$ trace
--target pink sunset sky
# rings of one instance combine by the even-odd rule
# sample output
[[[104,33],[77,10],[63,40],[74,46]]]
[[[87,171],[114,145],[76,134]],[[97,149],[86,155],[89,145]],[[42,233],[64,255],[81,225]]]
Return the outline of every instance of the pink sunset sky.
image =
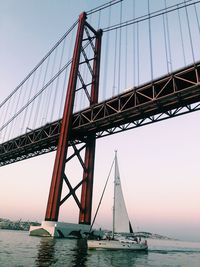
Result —
[[[182,239],[200,241],[200,169],[199,158],[200,144],[199,140],[200,132],[200,112],[195,112],[187,115],[142,127],[114,135],[97,140],[93,201],[93,215],[95,211],[114,156],[114,150],[118,149],[118,159],[124,196],[130,219],[136,231],[148,231]],[[82,11],[90,9],[105,2],[101,1],[62,0],[58,1],[21,0],[17,1],[11,0],[5,0],[1,2],[0,17],[0,30],[1,34],[0,49],[0,102],[15,88],[26,75],[31,70],[77,18]],[[0,218],[43,221],[44,217],[50,185],[55,153],[52,153],[6,166],[0,168]],[[113,177],[111,177],[96,222],[96,227],[111,228],[113,192]],[[61,207],[60,221],[73,222],[78,222],[78,213],[76,205],[72,199]],[[74,185],[79,180],[80,174],[75,164],[71,164],[70,175]],[[141,6],[145,5],[145,1],[141,1]],[[170,0],[170,3],[179,2]]]

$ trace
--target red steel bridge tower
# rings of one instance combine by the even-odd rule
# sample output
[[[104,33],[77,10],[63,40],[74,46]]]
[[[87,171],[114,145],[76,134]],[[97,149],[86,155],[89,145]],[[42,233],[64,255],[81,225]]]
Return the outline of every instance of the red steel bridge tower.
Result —
[[[98,102],[99,77],[100,65],[101,42],[102,32],[101,30],[96,31],[90,26],[86,20],[86,13],[83,13],[79,16],[77,33],[76,38],[70,73],[62,121],[59,139],[53,172],[49,195],[46,211],[45,221],[58,221],[59,211],[60,207],[69,197],[73,197],[79,209],[79,224],[91,225],[92,194],[93,190],[93,178],[94,170],[95,150],[96,136],[93,134],[87,136],[83,136],[83,140],[80,141],[84,144],[81,148],[77,148],[77,145],[75,141],[69,141],[69,137],[71,133],[72,125],[71,127],[77,80],[79,79],[84,90],[89,100],[90,106]],[[75,157],[77,157],[81,164],[83,171],[83,179],[73,188],[70,182],[70,178],[67,177],[65,173],[65,167],[70,160]],[[91,74],[91,82],[86,84],[79,70],[79,66],[85,64],[86,64]],[[65,182],[70,192],[62,199],[61,198],[63,182]],[[86,46],[91,46],[93,53],[92,57],[88,58],[85,49]],[[74,154],[67,158],[68,147],[73,146]],[[76,194],[76,190],[80,187],[82,187],[81,199],[79,200]],[[85,148],[85,157],[83,160],[80,153]],[[81,53],[84,60],[80,63]]]
[[[0,105],[7,116],[3,120],[0,130],[5,137],[9,136],[8,140],[0,144],[0,167],[9,164],[53,151],[57,149],[49,195],[46,212],[45,219],[41,226],[30,229],[31,235],[38,235],[67,236],[63,231],[68,227],[71,231],[90,230],[91,221],[92,199],[96,139],[117,133],[200,110],[200,61],[196,60],[193,47],[198,47],[197,39],[192,30],[190,35],[190,23],[187,8],[195,8],[191,14],[197,14],[191,17],[191,25],[195,26],[193,19],[198,21],[198,13],[195,13],[197,2],[187,4],[183,2],[174,6],[164,8],[156,13],[148,14],[141,22],[146,21],[144,28],[139,26],[140,20],[133,19],[129,21],[122,20],[120,14],[120,23],[112,25],[101,30],[95,30],[87,21],[86,13],[82,13],[77,21],[30,73]],[[113,59],[109,68],[110,70],[117,65],[124,67],[126,74],[130,63],[132,67],[130,72],[132,87],[124,91],[119,91],[110,98],[98,102],[101,48],[102,33],[116,30],[115,37],[117,37],[117,30],[121,31],[123,27],[126,38],[130,36],[131,40],[127,39],[125,43],[121,43],[121,38],[118,38],[119,44],[116,42],[117,38],[113,38],[115,50],[119,49],[119,55],[113,53]],[[65,84],[65,77],[68,77],[68,84],[62,120],[51,121],[54,119],[48,120],[47,110],[45,106],[45,118],[48,123],[37,126],[35,112],[31,112],[27,126],[25,118],[29,118],[28,112],[35,109],[34,103],[48,103],[42,101],[42,92],[56,80],[55,88],[56,95],[58,82],[57,78],[67,67],[71,64],[69,77],[67,72],[62,76]],[[60,64],[59,71],[46,82],[46,73],[48,73],[48,58],[53,57],[53,53],[58,46],[76,27],[77,31],[72,59],[65,65]],[[173,43],[168,32],[167,13],[172,12],[177,18],[177,26],[172,28],[180,29],[180,48],[182,43],[182,53],[184,58],[186,46],[181,41],[190,38],[187,48],[192,57],[184,61],[184,67],[176,69],[176,60],[178,60],[177,66],[179,66],[179,56],[171,59],[171,49],[172,44],[179,41],[176,37]],[[73,198],[78,207],[79,215],[78,224],[66,224],[66,228],[58,221],[60,206],[69,199]],[[149,47],[150,59],[144,54],[146,68],[144,82],[139,77],[141,64],[140,55],[140,32],[149,28],[149,32],[144,39],[145,47]],[[71,176],[66,174],[66,169],[74,159],[78,160],[81,166],[81,178],[77,179],[75,184]],[[18,108],[18,104],[23,86],[30,83],[30,93],[26,103]],[[160,51],[164,56],[162,70],[157,73],[160,57],[154,57],[155,49],[153,45],[160,38]],[[75,111],[75,103],[80,91],[84,93],[84,100],[87,99],[88,105],[83,109]],[[22,119],[25,131],[13,138],[9,137],[14,133],[15,118]],[[38,75],[38,90],[35,96],[31,92],[34,80]],[[162,24],[161,31],[157,31],[157,24],[151,23],[155,15],[161,19],[157,22]],[[128,60],[128,45],[122,46],[129,43],[133,50],[134,59]],[[156,38],[153,42],[151,29],[161,33],[163,37]],[[45,69],[44,82],[40,84],[40,73],[44,62]],[[10,103],[16,103],[13,114],[7,113]],[[137,27],[132,27],[133,33],[129,35],[125,28],[136,23]],[[179,10],[185,9],[186,16],[180,21]],[[182,39],[182,26],[188,25],[184,39]],[[112,73],[120,78],[120,68]],[[68,189],[67,194],[63,194],[65,183]],[[195,32],[199,32],[199,24],[197,23]],[[54,101],[52,102],[53,109],[50,115],[54,114]],[[40,95],[38,102],[33,101]],[[101,11],[101,7],[92,11]],[[60,45],[61,56],[60,63],[63,55]],[[118,79],[118,86],[120,90],[120,79]],[[108,62],[112,60],[105,55]],[[123,57],[125,62],[120,64]],[[61,47],[65,52],[65,45]],[[87,69],[87,76],[83,73]],[[127,81],[125,76],[125,89]],[[122,47],[125,51],[121,54]],[[114,4],[122,1],[114,1]],[[148,71],[151,77],[149,81]],[[106,7],[110,6],[111,0]],[[158,75],[155,79],[153,74]],[[27,83],[30,77],[31,82]],[[78,193],[81,188],[81,195]]]

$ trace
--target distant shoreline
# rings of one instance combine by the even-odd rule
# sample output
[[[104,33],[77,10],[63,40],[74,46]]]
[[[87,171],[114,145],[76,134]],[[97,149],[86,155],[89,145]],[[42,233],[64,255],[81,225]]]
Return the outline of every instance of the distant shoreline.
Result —
[[[159,239],[162,240],[177,240],[177,239],[161,235],[148,232],[144,232],[146,231],[142,232],[135,232],[135,236],[136,235],[143,238]]]
[[[14,230],[25,231],[29,231],[30,225],[34,225],[35,226],[40,225],[40,223],[32,221],[22,221],[21,219],[17,221],[13,221],[8,219],[0,218],[0,229],[7,230]]]
[[[30,225],[34,226],[38,226],[42,224],[34,221],[22,221],[21,219],[17,221],[13,221],[8,219],[2,218],[0,218],[0,231],[1,229],[6,230],[12,230],[25,231],[29,231]],[[135,232],[134,234],[139,237],[143,238],[147,238],[165,240],[178,240],[176,239],[161,235],[148,232],[142,231],[140,232]]]

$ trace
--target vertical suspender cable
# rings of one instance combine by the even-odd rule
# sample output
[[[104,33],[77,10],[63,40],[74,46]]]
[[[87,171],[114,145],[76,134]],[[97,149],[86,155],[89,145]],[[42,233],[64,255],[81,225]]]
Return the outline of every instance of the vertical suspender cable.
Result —
[[[140,51],[139,46],[139,24],[137,21],[137,79],[138,85],[139,87],[140,79],[140,59],[139,55]]]
[[[30,86],[30,88],[28,97],[27,101],[29,101],[31,96],[32,91],[35,78],[36,72],[36,70],[30,78],[29,78],[30,80],[32,76],[31,88]],[[22,125],[26,124],[25,123],[28,111],[28,107],[24,112],[23,120]],[[21,93],[21,92],[23,85],[23,83],[20,90],[20,95],[19,93],[17,104],[15,109],[14,114],[16,114],[18,106]],[[12,121],[10,125],[11,130],[12,130],[14,122],[16,122],[16,119],[12,120]],[[10,138],[11,131],[10,133],[8,138]],[[31,112],[30,115],[28,116],[31,116]]]
[[[32,79],[29,91],[29,93],[27,101],[28,103],[30,100],[33,88],[33,86],[35,79],[36,72],[34,72],[32,76]],[[24,114],[22,125],[24,126],[25,124],[28,112],[29,106],[25,109]],[[27,126],[29,126],[28,124]]]
[[[198,27],[199,34],[200,36],[200,25],[198,17],[196,5],[194,5],[195,13],[196,18]]]
[[[190,41],[191,50],[192,54],[193,63],[195,64],[195,60],[194,51],[192,39],[191,30],[189,22],[188,10],[187,9],[186,1],[184,0],[185,5],[185,9],[187,22],[188,29]]]
[[[12,116],[12,114],[15,114],[15,108],[17,104],[17,94],[16,94],[14,95],[13,95],[12,99],[11,97],[10,107],[8,111],[8,116]],[[9,126],[7,130],[8,130],[7,139],[8,139],[10,134],[11,128],[11,126]]]
[[[121,46],[122,32],[122,28],[120,28],[119,31],[119,55],[118,70],[118,93],[119,95],[121,84]],[[120,4],[120,25],[122,22],[122,1]]]
[[[34,115],[33,126],[34,130],[35,129],[37,122],[38,114],[39,116],[40,101],[37,102],[36,111]],[[39,86],[41,75],[43,66],[42,64],[39,72],[38,81],[37,79],[36,91]]]
[[[30,100],[31,101],[29,101],[20,108],[17,113],[12,116],[5,124],[0,127],[0,133],[4,128],[5,130],[6,126],[10,124],[12,120],[13,120],[21,114],[22,114],[22,113],[34,100],[40,96],[43,91],[46,90],[46,89],[58,76],[59,75],[71,64],[71,61],[69,62],[63,66],[61,70],[53,76],[45,86],[38,91],[36,95],[33,96]]]
[[[136,57],[135,52],[136,54],[135,47],[135,38],[136,40],[135,36],[136,38],[135,33],[135,23],[133,23],[133,35],[132,33],[133,39],[133,74],[132,72],[133,80],[133,86],[135,86],[136,69]],[[133,0],[133,21],[135,18],[135,0]]]
[[[128,28],[126,25],[125,30],[125,64],[124,71],[125,71],[124,75],[125,79],[125,83],[124,87],[127,88],[128,70],[127,72],[128,68]]]
[[[27,79],[26,83],[26,87],[24,91],[24,96],[22,96],[22,106],[24,106],[26,102],[27,101],[28,103],[27,99],[25,98],[27,98],[26,94],[28,93],[29,83],[30,83],[30,79],[31,78]],[[23,134],[24,133],[23,130],[24,123],[24,119],[22,119],[21,122],[20,133]],[[24,118],[24,114],[26,114],[22,112],[21,114],[22,115],[20,116]],[[24,108],[23,112],[25,110]]]
[[[3,138],[4,142],[6,140],[8,140],[12,130],[12,126],[11,125],[7,125],[6,127],[3,126],[7,123],[4,121],[9,120],[9,116],[11,116],[12,117],[15,113],[14,108],[14,104],[15,100],[17,97],[16,93],[14,94],[8,99],[7,106],[4,118],[4,120],[3,124],[1,128],[3,129],[4,127],[4,133]],[[18,90],[20,89],[20,91],[21,91],[20,87],[19,86]],[[6,106],[6,101],[5,104]],[[17,107],[17,102],[16,105]],[[16,107],[15,108],[16,110]]]
[[[169,28],[168,15],[167,13],[165,14],[166,20],[166,33],[168,46],[169,58],[167,64],[171,65],[170,66],[170,72],[172,72],[172,65],[171,50],[171,45],[170,41]],[[165,9],[167,12],[167,5],[166,0],[164,0],[165,4]]]
[[[6,105],[6,103],[4,104],[5,110],[4,118],[3,121],[2,125],[4,125],[7,118],[7,115],[10,113],[8,111],[10,110],[10,106],[12,97],[11,96],[8,100],[8,103],[6,100],[7,104],[7,107],[5,107]]]
[[[8,114],[9,114],[8,111],[10,109],[11,97],[8,99],[7,106],[5,109],[5,113],[3,123],[2,125],[4,125],[5,122]],[[2,137],[2,141],[5,142],[6,141],[5,137],[6,139],[6,136],[8,125],[5,130],[4,128],[4,135]]]
[[[61,101],[59,109],[59,120],[62,116],[63,110],[63,105],[64,93],[66,90],[66,86],[67,82],[68,72],[69,68],[66,68],[64,75],[63,84],[62,88],[63,88],[62,90]]]
[[[48,101],[50,92],[47,88],[47,90],[45,90],[45,95],[44,99],[45,97],[44,108],[44,115],[42,115],[46,118],[47,118],[48,106]],[[47,75],[49,68],[49,64],[51,56],[49,56],[47,62],[45,70],[45,73],[42,85],[43,88],[45,86]],[[37,89],[39,84],[36,86],[36,90]],[[37,113],[37,110],[36,111]]]
[[[128,60],[127,62],[128,47],[128,39],[127,26],[125,29],[125,40],[126,38],[125,43],[125,69],[124,67],[125,73],[125,88],[127,88],[127,68]]]
[[[68,73],[68,69],[67,67],[64,73],[64,77],[62,87],[61,100],[59,108],[59,117],[58,117],[59,119],[62,118],[63,108],[63,104],[64,92],[66,91],[67,81]]]
[[[200,25],[197,12],[196,5],[194,5],[195,13],[196,18],[198,26],[199,34],[200,32]]]
[[[104,61],[104,73],[103,78],[104,76],[103,83],[103,88],[102,97],[103,99],[101,100],[105,100],[106,96],[107,82],[108,62],[109,48],[110,38],[110,34],[108,31],[106,34],[105,54]],[[109,7],[108,18],[108,24],[110,28],[111,14],[111,7]]]
[[[101,15],[101,9],[99,12],[98,23],[98,28],[97,26],[98,30],[100,27]]]
[[[153,66],[152,51],[152,46],[151,31],[151,26],[150,11],[150,1],[148,0],[148,12],[149,20],[148,18],[149,33],[149,45],[150,61],[150,69],[151,77],[151,81],[153,81]]]
[[[62,117],[64,104],[65,97],[67,85],[67,80],[69,69],[70,68],[66,68],[64,75],[64,77],[62,93],[61,101],[59,111],[59,118],[61,118]],[[71,51],[73,51],[72,47],[73,47],[75,36],[75,31],[72,31],[70,41],[69,47],[67,51],[68,51],[67,62],[69,62],[71,58],[72,54],[71,56]],[[67,50],[67,45],[66,48]]]
[[[67,79],[69,75],[68,76],[69,72],[69,68],[66,68],[65,70],[64,77],[62,92],[61,102],[60,105],[59,114],[59,118],[62,118],[64,105],[65,98],[67,85]],[[69,62],[71,60],[72,56],[71,51],[73,51],[73,48],[72,48],[75,42],[74,40],[75,38],[75,31],[72,31],[69,45],[68,50],[67,48],[67,44],[66,47],[66,52],[68,52],[68,56],[66,58],[67,60],[65,61]]]
[[[50,103],[52,94],[54,82],[52,82],[48,89],[49,91],[47,102],[46,114],[44,115],[46,118],[47,120],[48,118],[49,107]],[[53,59],[53,63],[51,71],[51,74],[50,78],[52,78],[54,73],[55,64],[57,55],[57,50],[56,48],[55,53]],[[39,113],[40,104],[39,104],[37,108],[37,109]],[[37,121],[37,117],[36,115],[34,122],[35,120],[35,124]]]
[[[9,101],[11,105],[10,106],[9,110],[7,111],[5,115],[8,114],[8,116],[11,114],[13,114],[13,109],[15,105],[15,103],[16,95],[14,95]],[[10,125],[6,127],[4,134],[4,140],[6,135],[8,136],[6,138],[8,141],[12,130],[12,128]]]
[[[62,117],[64,102],[66,90],[67,82],[68,72],[69,68],[66,68],[65,73],[64,71],[64,76],[62,88],[61,99],[61,101],[59,109],[59,118],[61,118]],[[72,51],[72,42],[73,38],[71,38],[70,47],[69,51]],[[69,61],[69,59],[71,55],[69,52],[68,59],[67,61]]]
[[[186,65],[186,61],[185,52],[183,38],[183,34],[181,22],[180,13],[179,9],[177,9],[178,13],[179,26],[180,30],[180,35],[181,39],[182,49],[183,55],[184,65]]]
[[[43,80],[42,87],[44,87],[45,83],[48,70],[50,58],[50,56],[49,56],[46,63],[46,66]],[[47,95],[48,89],[46,92],[45,90],[44,97],[44,103],[43,101],[44,105],[44,110],[46,109],[46,105]],[[33,113],[36,102],[35,100],[32,105],[32,107],[31,112],[33,118],[34,113]],[[35,94],[37,89],[37,88],[39,84],[37,82],[37,86],[35,86]],[[31,121],[32,120],[29,120],[28,125],[30,125]],[[35,112],[38,112],[38,110],[35,110]]]
[[[116,29],[115,32],[115,44],[114,59],[114,66],[113,85],[112,96],[116,95],[115,94],[115,90],[116,86],[115,87],[116,77],[116,69],[117,55],[117,45],[118,33],[118,29]]]
[[[56,104],[57,95],[59,94],[59,89],[58,91],[59,85],[60,75],[59,75],[56,80],[55,92],[54,94],[53,101],[53,105],[51,114],[50,121],[52,121],[53,120],[54,112]],[[60,60],[59,65],[59,70],[58,68],[59,72],[61,69],[63,58],[64,51],[66,38],[63,42],[63,44],[61,52]]]
[[[166,32],[165,17],[166,16],[162,15],[163,21],[164,36],[165,47],[165,51],[166,63],[167,69],[168,75],[170,71],[169,71],[168,56],[168,52],[167,41]]]
[[[47,109],[49,109],[49,106],[51,101],[52,95],[54,90],[56,90],[54,82],[52,82],[48,90],[50,90],[50,92],[48,102]],[[57,54],[58,50],[56,48],[53,60],[53,63],[51,73],[51,77],[53,77],[56,63],[57,58]],[[48,110],[50,111],[50,119],[51,117],[52,111]],[[51,110],[51,108],[53,109],[52,105],[50,108]],[[46,119],[48,116],[47,114]],[[51,123],[51,120],[50,121]]]
[[[15,115],[18,109],[19,104],[21,95],[21,91],[23,90],[23,85],[24,85],[23,83],[19,90],[18,93],[19,91],[17,103],[15,109],[14,113]],[[15,130],[16,120],[13,120],[11,128],[12,129],[8,138],[9,139],[13,137],[14,137],[13,134],[13,133]],[[14,121],[14,125],[13,123]]]
[[[50,56],[53,52],[60,44],[65,37],[66,39],[66,35],[67,37],[68,35],[74,28],[78,23],[78,19],[70,28],[59,40],[52,48],[42,59],[34,68],[25,78],[6,98],[5,100],[4,98],[4,101],[0,103],[0,108],[8,101],[10,97],[18,91],[22,84],[24,84],[29,78],[33,73],[34,72],[41,66],[46,59],[46,58]]]

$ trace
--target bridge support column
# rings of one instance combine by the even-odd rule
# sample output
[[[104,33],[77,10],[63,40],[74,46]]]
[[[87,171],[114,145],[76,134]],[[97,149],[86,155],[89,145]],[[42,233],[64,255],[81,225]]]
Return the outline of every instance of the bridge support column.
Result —
[[[85,170],[83,174],[83,182],[82,186],[81,203],[81,207],[79,215],[79,223],[82,224],[89,224],[90,226],[91,220],[92,202],[93,182],[94,169],[95,153],[95,148],[96,140],[95,136],[88,136],[86,144],[85,159]]]
[[[102,30],[96,31],[86,22],[86,14],[82,13],[79,18],[79,22],[71,68],[69,79],[66,99],[61,127],[61,131],[59,139],[51,184],[45,218],[46,223],[43,225],[50,225],[48,221],[57,222],[58,220],[60,206],[72,195],[79,209],[79,224],[90,225],[91,221],[92,202],[93,182],[96,138],[95,133],[88,134],[87,136],[85,133],[81,142],[86,143],[80,148],[73,139],[69,139],[72,127],[72,117],[77,81],[78,77],[83,87],[76,90],[83,89],[88,97],[89,103],[90,106],[98,102],[99,75],[100,69],[100,57]],[[83,179],[73,188],[68,177],[65,175],[65,166],[73,157],[77,157],[83,168]],[[80,65],[86,64],[91,74],[91,82],[89,83],[84,81],[83,77],[79,68]],[[61,200],[61,196],[63,183],[64,180],[70,192]],[[88,45],[89,43],[94,54],[93,58],[88,58],[86,53],[84,50]],[[82,187],[81,199],[80,202],[76,195],[76,191],[81,185]],[[74,154],[67,158],[67,152],[70,144],[74,150]],[[85,148],[85,158],[83,162],[80,152]],[[90,64],[93,60],[93,67],[91,68]],[[80,63],[81,54],[83,58]],[[93,40],[95,40],[95,45],[93,44]],[[82,42],[86,42],[85,46]],[[91,32],[93,36],[91,37]]]
[[[68,146],[70,127],[71,129],[71,121],[73,109],[75,93],[80,57],[83,35],[85,22],[86,20],[86,14],[82,13],[79,17],[79,22],[74,51],[71,68],[68,85],[67,92],[64,109],[60,135],[57,150],[52,179],[49,195],[45,218],[45,220],[50,221],[57,221],[58,219],[62,187],[64,176],[65,164]]]
[[[86,145],[85,160],[85,164],[86,168],[84,171],[83,175],[83,179],[81,199],[81,207],[79,215],[79,223],[82,224],[91,224],[92,201],[93,189],[94,164],[95,160],[95,153],[96,139],[95,134],[94,134],[87,137]],[[95,56],[93,64],[93,75],[92,79],[91,98],[90,104],[91,106],[96,103],[98,102],[99,82],[100,68],[101,46],[102,32],[103,31],[99,30],[96,37],[95,50]]]

